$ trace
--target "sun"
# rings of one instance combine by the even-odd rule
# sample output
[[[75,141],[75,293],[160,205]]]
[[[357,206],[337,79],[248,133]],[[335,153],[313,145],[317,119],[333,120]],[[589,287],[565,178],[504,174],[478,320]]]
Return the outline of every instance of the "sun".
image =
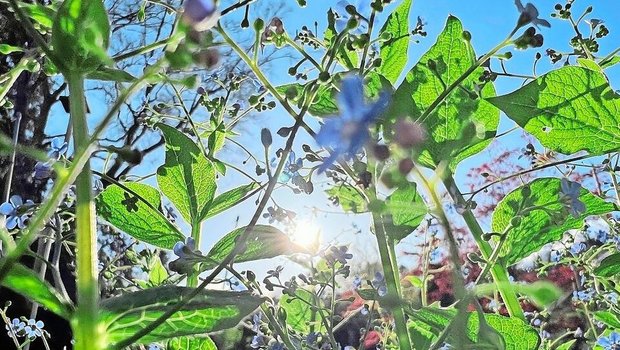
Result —
[[[292,232],[292,236],[291,238],[293,242],[299,245],[307,248],[311,250],[315,250],[318,248],[320,240],[320,229],[318,225],[311,221],[307,220],[301,220],[296,222],[294,230]]]

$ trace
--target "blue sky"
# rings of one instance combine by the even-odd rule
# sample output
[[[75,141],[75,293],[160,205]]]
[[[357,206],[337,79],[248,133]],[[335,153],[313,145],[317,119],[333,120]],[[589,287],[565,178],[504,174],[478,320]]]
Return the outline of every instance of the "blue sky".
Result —
[[[414,0],[410,20],[412,29],[418,16],[423,18],[428,35],[418,43],[410,45],[407,72],[435,41],[450,14],[460,18],[464,26],[472,35],[472,43],[477,55],[481,55],[501,41],[514,27],[519,14],[512,0],[491,1],[485,0]],[[374,259],[376,250],[374,240],[368,230],[369,220],[367,216],[348,216],[340,213],[338,208],[328,205],[327,197],[323,192],[327,181],[316,178],[315,191],[312,195],[295,195],[287,188],[278,189],[274,195],[275,202],[288,209],[296,211],[300,220],[306,223],[312,223],[321,229],[323,243],[334,242],[352,245],[356,263]],[[534,2],[543,17],[551,22],[552,28],[542,28],[545,39],[545,45],[538,50],[512,51],[514,56],[506,65],[510,72],[530,75],[535,53],[540,52],[544,55],[538,64],[537,73],[541,74],[553,68],[544,54],[544,49],[551,47],[559,51],[569,51],[568,41],[572,36],[572,30],[568,22],[550,18],[555,1],[539,0]],[[275,134],[280,127],[292,125],[291,119],[282,109],[254,115],[240,125],[237,131],[240,135],[237,139],[258,155],[262,154],[258,135],[262,127],[269,127],[274,133],[274,142],[273,152],[283,145],[284,140]],[[319,35],[323,32],[326,22],[326,10],[337,1],[309,0],[306,8],[298,8],[294,0],[285,0],[286,5],[281,11],[286,30],[292,35],[304,25],[314,29],[314,22],[318,21]],[[202,250],[207,251],[219,238],[239,225],[246,225],[255,210],[254,198],[204,223]],[[608,37],[600,41],[600,56],[604,55],[616,48],[612,45],[620,42],[620,16],[620,2],[616,0],[598,0],[590,1],[578,0],[573,6],[574,13],[581,13],[591,3],[595,8],[589,18],[602,18],[611,31]],[[292,63],[290,59],[283,58],[273,62],[265,72],[275,83],[286,83],[293,79],[285,73]],[[163,162],[163,149],[147,157],[137,173],[144,174],[153,173]],[[245,179],[229,169],[227,176],[218,180],[219,192],[244,183]],[[219,155],[228,162],[239,165],[246,158],[236,147],[228,145]],[[512,91],[521,85],[521,79],[497,79],[495,86],[499,95]],[[108,108],[99,100],[100,96],[93,92],[89,97],[94,123]],[[260,277],[264,271],[278,264],[287,263],[283,258],[252,265]],[[620,84],[620,64],[606,71],[613,86],[617,89]],[[66,120],[64,113],[57,111],[56,122],[49,129],[53,132],[64,132]],[[304,142],[316,147],[312,139],[302,133],[296,140],[294,150],[302,155],[301,146]],[[503,115],[499,132],[509,129],[514,125]],[[457,176],[481,158],[464,161]],[[232,19],[240,19],[244,13],[240,10],[233,14]],[[401,2],[395,1],[387,7],[387,13]],[[274,4],[267,0],[257,1],[264,6]],[[317,131],[319,124],[315,121],[308,121]],[[248,173],[253,173],[254,164],[247,166]],[[382,24],[386,16],[385,12],[378,18]],[[582,24],[581,29],[587,31],[587,24]],[[223,1],[226,5],[234,1]],[[251,23],[254,15],[254,10],[251,14]],[[512,135],[505,139],[510,142]],[[356,233],[358,227],[362,232]]]

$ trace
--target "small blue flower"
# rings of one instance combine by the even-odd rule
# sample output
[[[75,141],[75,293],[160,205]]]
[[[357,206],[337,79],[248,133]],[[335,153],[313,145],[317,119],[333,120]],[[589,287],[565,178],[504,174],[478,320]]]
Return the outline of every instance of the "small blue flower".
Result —
[[[219,19],[219,14],[214,0],[186,0],[184,4],[183,19],[197,31],[204,31],[213,27]]]
[[[587,245],[583,242],[575,242],[571,245],[570,249],[570,252],[575,256],[576,256],[587,249]]]
[[[379,296],[382,297],[386,295],[387,295],[387,288],[385,279],[382,273],[378,272],[376,272],[374,278],[371,283],[372,283],[372,286],[376,289]]]
[[[253,315],[253,328],[252,328],[254,332],[260,332],[260,328],[262,316],[262,314],[261,312],[257,312],[257,313]]]
[[[285,348],[284,349],[284,344],[279,342],[277,342],[271,346],[270,349],[273,350],[284,350]]]
[[[586,302],[590,301],[594,295],[594,290],[590,288],[587,288],[589,289],[578,291],[573,291],[572,297],[573,301],[577,301]]]
[[[283,183],[287,183],[291,179],[293,179],[301,175],[297,172],[303,167],[303,158],[296,158],[295,153],[291,151],[289,154],[288,159],[280,176],[279,181]]]
[[[41,321],[37,321],[33,319],[29,319],[25,327],[24,328],[25,336],[32,340],[38,337],[42,337],[43,335],[43,331],[44,323]]]
[[[608,301],[613,305],[617,305],[618,301],[618,294],[614,292],[611,292],[604,295],[604,298]]]
[[[520,27],[531,23],[537,27],[541,25],[545,27],[551,27],[550,23],[543,19],[538,18],[539,14],[538,9],[532,4],[528,2],[524,8],[521,0],[515,0],[515,4],[517,8],[521,15],[520,16],[518,24]]]
[[[14,195],[10,197],[9,201],[4,203],[0,204],[0,215],[4,215],[7,216],[6,221],[6,227],[9,231],[17,227],[23,229],[30,214],[27,210],[35,204],[30,200],[28,200],[24,203],[21,196],[17,195]]]
[[[352,284],[353,284],[353,288],[356,290],[361,288],[362,284],[362,280],[359,276],[355,276],[355,277]]]
[[[600,337],[597,342],[597,344],[601,346],[606,350],[616,350],[620,349],[620,334],[615,331],[611,332],[609,336],[605,337]]]
[[[174,244],[173,251],[175,255],[176,255],[180,258],[186,258],[195,252],[195,240],[191,237],[187,237],[185,242],[180,241]]]
[[[352,259],[353,255],[351,253],[347,253],[349,247],[345,246],[336,247],[332,245],[329,250],[324,253],[325,258],[330,265],[334,265],[336,261],[339,262],[343,265],[347,265],[347,260]]]
[[[305,340],[308,345],[312,345],[316,343],[318,340],[319,335],[320,337],[320,333],[316,332],[311,332],[306,336]]]
[[[264,338],[262,334],[256,334],[252,339],[252,343],[251,341],[250,347],[257,349],[265,346],[266,344]]]
[[[205,260],[205,258],[200,251],[196,249],[195,245],[195,241],[192,237],[187,237],[185,241],[186,242],[180,241],[174,244],[173,250],[174,254],[179,258],[169,263],[169,267],[174,271],[180,273],[189,273],[192,269],[195,264],[201,262]]]
[[[559,262],[561,259],[563,255],[564,254],[560,251],[558,250],[552,250],[550,253],[550,261],[553,262]]]
[[[561,181],[561,187],[560,189],[564,203],[567,208],[572,215],[576,218],[586,211],[585,205],[579,198],[581,189],[581,185],[575,182],[572,182],[564,178]]]
[[[494,312],[498,312],[500,305],[498,301],[494,299],[493,299],[488,303],[487,307]]]
[[[390,97],[388,93],[382,92],[376,102],[370,104],[366,104],[363,90],[363,78],[357,75],[346,76],[342,81],[341,91],[338,97],[338,103],[340,112],[340,116],[329,118],[321,128],[315,139],[321,147],[328,147],[333,150],[331,154],[319,168],[319,174],[328,169],[341,155],[350,160],[366,142],[369,137],[369,128],[372,122],[384,112],[388,105]]]
[[[22,321],[18,318],[14,318],[11,322],[10,324],[5,325],[5,329],[7,330],[7,334],[11,337],[14,335],[20,337],[24,335],[24,329],[26,325],[25,322]]]
[[[37,162],[34,167],[33,177],[38,180],[41,180],[46,179],[50,177],[52,173],[52,167],[50,162]]]
[[[370,0],[358,0],[353,3],[349,2],[351,1],[339,0],[334,9],[336,16],[335,23],[335,27],[338,32],[345,30],[351,15],[347,10],[347,6],[354,6],[357,14],[365,15],[369,13],[371,9]],[[364,29],[365,27],[359,28]]]
[[[436,248],[432,250],[429,256],[430,263],[436,265],[441,264],[443,257],[441,249],[437,248]]]
[[[67,152],[68,146],[66,142],[61,138],[55,138],[51,143],[51,149],[48,154],[50,158],[53,158],[54,160],[58,160]]]

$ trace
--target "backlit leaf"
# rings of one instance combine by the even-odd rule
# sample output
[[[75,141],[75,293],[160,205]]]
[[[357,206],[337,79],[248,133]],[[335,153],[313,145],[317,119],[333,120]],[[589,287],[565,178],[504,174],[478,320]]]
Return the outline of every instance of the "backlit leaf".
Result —
[[[380,56],[382,60],[382,64],[380,67],[379,72],[393,84],[398,79],[408,60],[408,49],[410,40],[409,33],[409,14],[412,0],[403,0],[399,6],[389,15],[387,20],[379,34],[388,33],[391,35],[389,40],[381,43],[380,50]]]

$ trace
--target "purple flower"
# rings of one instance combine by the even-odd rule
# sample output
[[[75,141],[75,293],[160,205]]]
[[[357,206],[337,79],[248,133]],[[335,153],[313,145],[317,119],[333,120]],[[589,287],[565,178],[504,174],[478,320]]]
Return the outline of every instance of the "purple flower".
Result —
[[[215,2],[212,0],[186,0],[184,4],[183,17],[184,20],[197,31],[204,31],[214,27],[219,19],[219,14]]]
[[[569,211],[575,218],[577,218],[586,211],[585,205],[579,198],[581,189],[581,185],[563,178],[561,181],[561,186],[560,190],[561,194],[561,197]]]
[[[352,158],[364,144],[369,137],[369,128],[371,124],[378,116],[384,112],[388,105],[389,101],[389,94],[385,92],[381,93],[377,101],[370,104],[366,104],[364,96],[363,85],[363,78],[357,75],[353,75],[343,78],[341,86],[341,91],[338,97],[338,103],[340,111],[340,116],[336,116],[328,119],[323,126],[316,137],[319,146],[332,148],[332,153],[323,163],[319,169],[319,173],[323,172],[331,166],[341,155],[348,159]]]
[[[257,313],[253,315],[253,328],[252,326],[253,331],[259,333],[260,331],[260,326],[262,317],[262,313],[261,312],[257,312]]]
[[[517,8],[520,13],[520,16],[518,22],[518,26],[521,27],[531,23],[537,27],[541,25],[545,27],[551,27],[550,23],[543,19],[538,18],[539,14],[538,10],[532,3],[527,3],[525,8],[520,0],[515,0],[515,4]]]
[[[601,346],[606,350],[616,350],[620,349],[620,334],[615,331],[611,332],[609,336],[605,337],[600,337],[597,342],[597,344]]]
[[[251,347],[255,349],[262,347],[264,347],[266,344],[263,335],[259,333],[253,337],[250,346]]]
[[[52,167],[50,162],[49,161],[44,163],[40,162],[37,162],[34,167],[33,177],[38,180],[42,180],[46,179],[50,177],[52,173]]]
[[[30,200],[28,200],[24,203],[21,196],[18,195],[14,195],[10,197],[9,201],[4,203],[0,204],[0,215],[4,215],[7,216],[6,221],[6,227],[9,231],[17,227],[22,230],[25,226],[26,222],[30,215],[31,214],[26,211],[35,204]]]

